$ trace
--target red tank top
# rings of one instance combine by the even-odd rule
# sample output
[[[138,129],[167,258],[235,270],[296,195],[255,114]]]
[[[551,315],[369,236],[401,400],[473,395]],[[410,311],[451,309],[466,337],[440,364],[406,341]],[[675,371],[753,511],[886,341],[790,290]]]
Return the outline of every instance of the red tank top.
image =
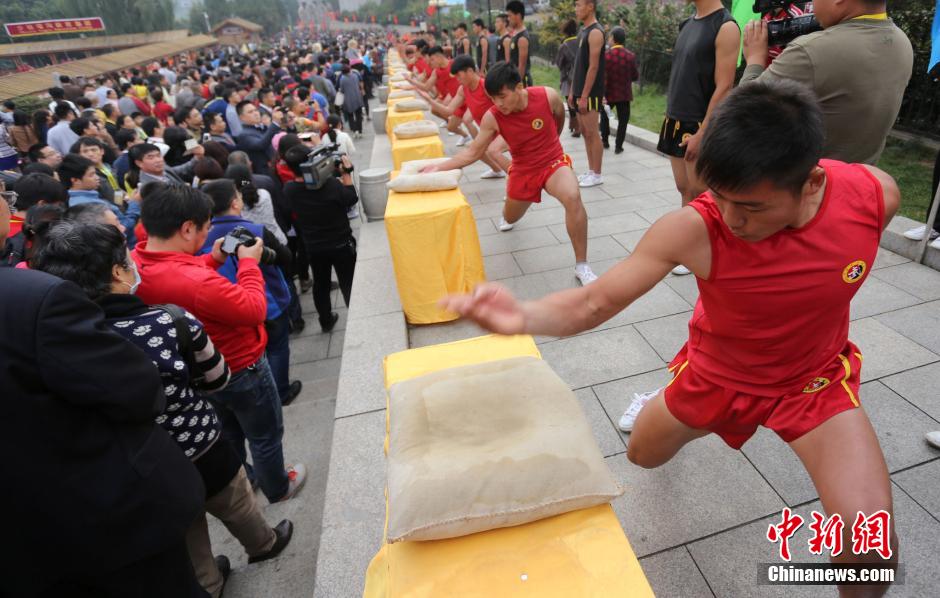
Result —
[[[786,229],[754,244],[733,236],[709,192],[690,203],[704,219],[710,235],[712,255],[710,279],[697,279],[700,295],[689,325],[689,365],[697,374],[719,386],[762,396],[776,397],[801,389],[843,350],[848,339],[850,302],[868,275],[878,249],[884,217],[883,189],[875,177],[861,165],[821,160],[827,179],[823,201],[814,219],[799,229]]]
[[[493,102],[486,93],[484,83],[481,77],[478,83],[476,90],[472,90],[466,86],[462,85],[465,105],[470,112],[474,120],[479,124],[482,120],[487,110],[494,106]]]
[[[528,103],[523,111],[505,115],[494,106],[489,111],[495,117],[501,134],[509,146],[514,168],[542,168],[563,157],[564,152],[560,143],[553,113],[547,95],[546,87],[527,87]]]
[[[437,74],[436,83],[436,88],[439,96],[442,100],[446,95],[454,96],[460,86],[457,78],[450,73],[451,62],[450,60],[446,66],[435,69]]]

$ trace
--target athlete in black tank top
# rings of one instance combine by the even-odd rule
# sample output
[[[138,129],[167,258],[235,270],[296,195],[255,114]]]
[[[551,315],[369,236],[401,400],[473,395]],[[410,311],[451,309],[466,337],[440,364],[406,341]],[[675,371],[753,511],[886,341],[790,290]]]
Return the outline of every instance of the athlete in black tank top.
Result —
[[[524,38],[528,45],[529,39],[528,31],[525,29],[514,34],[511,39],[510,44],[510,63],[522,71],[519,64],[520,58],[519,40]],[[523,80],[525,86],[528,87],[532,85],[531,66],[530,54],[527,52],[524,65],[525,73]]]

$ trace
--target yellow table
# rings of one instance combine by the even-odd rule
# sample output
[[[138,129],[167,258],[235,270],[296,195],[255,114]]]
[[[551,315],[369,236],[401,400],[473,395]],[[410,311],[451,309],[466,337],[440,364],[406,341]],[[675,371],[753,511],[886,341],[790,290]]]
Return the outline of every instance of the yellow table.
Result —
[[[470,206],[458,188],[452,190],[421,193],[398,193],[390,190],[384,219],[400,298],[407,321],[412,324],[431,324],[457,319],[457,315],[441,310],[437,305],[438,300],[448,294],[470,292],[475,285],[485,280],[483,261],[475,221]]]
[[[503,597],[561,598],[606,597],[652,598],[653,593],[610,505],[601,505],[518,526],[498,529],[446,540],[384,544],[370,564],[366,574],[364,598]],[[384,363],[386,388],[397,382],[445,368],[527,355],[541,357],[530,336],[487,336],[462,341],[410,350],[386,356]],[[392,405],[387,411],[387,417],[394,417]]]
[[[386,133],[390,135],[394,128],[396,126],[403,123],[418,120],[422,120],[426,118],[424,111],[419,110],[404,112],[399,112],[394,109],[394,104],[390,104],[386,116]]]
[[[392,132],[391,137],[392,154],[394,166],[394,170],[400,170],[402,162],[413,160],[444,157],[444,148],[442,140],[438,134],[420,138],[400,139]]]

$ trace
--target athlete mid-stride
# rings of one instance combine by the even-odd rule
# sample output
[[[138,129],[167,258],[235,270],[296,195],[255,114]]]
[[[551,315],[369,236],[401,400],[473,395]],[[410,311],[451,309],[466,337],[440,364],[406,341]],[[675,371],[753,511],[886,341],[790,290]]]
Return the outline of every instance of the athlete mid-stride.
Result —
[[[570,157],[565,154],[559,140],[559,132],[564,128],[566,109],[564,101],[554,89],[543,87],[524,87],[518,70],[507,62],[496,63],[486,76],[483,87],[494,104],[483,116],[478,134],[470,146],[448,161],[423,169],[428,172],[461,168],[481,159],[492,142],[501,135],[509,147],[512,160],[508,175],[507,194],[499,229],[508,232],[532,204],[540,202],[542,189],[559,200],[565,209],[566,228],[575,254],[575,275],[584,286],[598,279],[587,263],[587,215],[582,203],[577,179],[572,169]]]
[[[696,276],[700,295],[689,324],[689,339],[669,366],[673,380],[663,389],[637,396],[619,423],[622,430],[632,430],[627,458],[649,469],[667,463],[685,444],[714,432],[737,450],[762,426],[772,429],[797,454],[812,479],[826,513],[852,523],[859,512],[869,515],[885,511],[893,522],[891,483],[878,439],[859,400],[861,352],[848,338],[850,302],[870,272],[883,230],[899,208],[900,194],[893,179],[875,167],[820,159],[824,137],[821,110],[810,92],[794,83],[757,83],[736,89],[721,103],[704,135],[696,169],[709,190],[687,206],[661,217],[645,234],[632,254],[589,286],[559,292],[534,301],[518,302],[506,288],[492,282],[481,285],[470,295],[445,297],[440,305],[498,333],[566,336],[594,328],[634,302],[682,263]],[[897,561],[897,535],[890,525],[891,553],[886,561],[876,552],[860,554],[848,549],[832,558],[836,563],[872,563],[893,568]],[[888,586],[841,585],[840,596],[880,596]],[[844,525],[843,544],[850,547],[852,525]]]

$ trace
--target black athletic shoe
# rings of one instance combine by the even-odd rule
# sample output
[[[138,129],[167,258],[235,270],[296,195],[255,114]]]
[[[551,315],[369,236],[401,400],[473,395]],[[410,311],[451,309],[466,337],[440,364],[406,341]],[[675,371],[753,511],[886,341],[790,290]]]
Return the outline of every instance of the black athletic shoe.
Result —
[[[302,317],[295,320],[291,321],[290,326],[290,334],[299,334],[304,330],[306,325],[305,321]]]
[[[302,389],[302,381],[296,380],[291,382],[285,397],[282,400],[282,406],[287,406],[293,402],[300,393]]]
[[[336,312],[332,312],[327,319],[320,319],[321,328],[323,332],[330,332],[335,326],[339,318],[338,314]]]
[[[270,550],[263,554],[248,558],[248,563],[252,564],[265,561],[273,558],[279,555],[289,543],[292,537],[293,530],[293,526],[290,520],[285,519],[273,528],[276,535],[276,539],[274,544]]]
[[[618,147],[616,148],[615,149],[615,154],[619,154],[623,153],[624,149],[623,147]]]
[[[609,149],[610,147],[609,142],[607,139],[603,139],[602,142],[604,149]]]

